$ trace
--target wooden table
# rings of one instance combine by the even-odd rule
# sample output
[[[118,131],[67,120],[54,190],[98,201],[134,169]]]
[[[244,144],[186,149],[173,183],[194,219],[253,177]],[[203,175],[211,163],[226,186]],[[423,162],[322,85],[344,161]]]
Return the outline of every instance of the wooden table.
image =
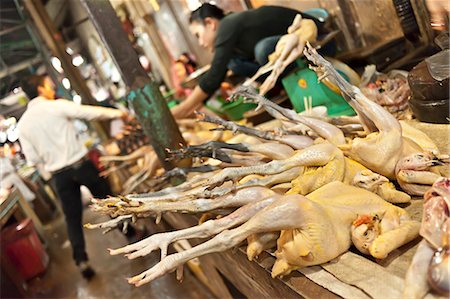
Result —
[[[272,279],[270,270],[276,258],[266,252],[262,253],[256,260],[251,262],[247,258],[245,251],[245,245],[235,250],[229,250],[225,252],[212,254],[201,257],[200,261],[202,268],[209,279],[208,286],[213,293],[219,298],[232,298],[231,293],[227,286],[227,282],[223,280],[223,276],[241,293],[248,298],[321,298],[328,299],[340,297],[315,283],[299,272],[295,272],[283,279]],[[169,225],[177,229],[180,229],[197,224],[198,219],[194,216],[168,213],[162,217]],[[202,242],[202,240],[189,240],[192,246]]]
[[[245,253],[245,247],[207,255],[200,258],[201,266],[209,279],[207,286],[218,298],[232,298],[231,293],[227,285],[231,284],[245,296],[249,298],[372,298],[378,299],[395,298],[402,298],[405,275],[416,251],[420,238],[417,239],[391,252],[387,258],[380,260],[361,255],[354,249],[343,254],[336,259],[324,264],[295,271],[283,278],[271,278],[270,272],[275,260],[271,252],[263,252],[255,261],[249,262]],[[446,125],[438,125],[409,122],[413,126],[425,132],[437,145],[443,153],[448,153],[450,126]],[[196,225],[199,219],[194,216],[181,214],[167,213],[162,217],[169,225],[176,229],[180,229]],[[402,206],[414,220],[421,221],[423,209],[422,198],[413,198],[410,204]],[[189,240],[192,246],[199,244],[204,240]],[[434,295],[428,294],[424,298],[434,298]]]
[[[271,277],[271,269],[276,259],[271,252],[264,252],[253,262],[248,261],[245,250],[245,246],[232,250],[207,255],[200,258],[201,266],[209,280],[206,286],[219,298],[231,298],[231,292],[228,287],[230,283],[241,293],[248,298],[376,298],[402,298],[404,278],[420,239],[418,239],[395,250],[384,260],[379,261],[351,251],[328,263],[319,266],[315,266],[296,271],[281,279]],[[162,217],[172,228],[179,229],[189,227],[197,224],[198,218],[191,215],[168,213]],[[414,199],[406,209],[413,219],[420,220],[422,213],[422,203],[420,199]],[[195,239],[188,241],[194,246],[204,241]],[[429,294],[426,298],[432,298]]]

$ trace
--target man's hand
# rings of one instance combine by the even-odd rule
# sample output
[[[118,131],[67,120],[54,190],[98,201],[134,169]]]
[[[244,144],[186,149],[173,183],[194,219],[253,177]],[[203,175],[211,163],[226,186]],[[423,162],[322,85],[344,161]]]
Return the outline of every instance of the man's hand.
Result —
[[[127,123],[133,120],[135,118],[126,111],[122,111],[122,115],[119,117],[124,121],[122,122]]]

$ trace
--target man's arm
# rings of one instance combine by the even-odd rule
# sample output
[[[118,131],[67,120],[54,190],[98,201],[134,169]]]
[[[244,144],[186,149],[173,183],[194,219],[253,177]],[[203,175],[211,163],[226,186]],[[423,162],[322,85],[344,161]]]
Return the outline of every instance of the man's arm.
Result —
[[[196,86],[192,93],[180,104],[174,107],[171,111],[175,119],[179,119],[186,118],[192,115],[194,111],[199,110],[202,106],[204,100],[208,98],[208,94],[203,91],[200,86]]]
[[[87,105],[78,105],[70,101],[64,100],[56,100],[54,105],[58,105],[58,109],[65,115],[70,118],[82,119],[90,121],[91,120],[98,120],[120,118],[125,118],[127,115],[127,113],[117,109],[109,108]]]

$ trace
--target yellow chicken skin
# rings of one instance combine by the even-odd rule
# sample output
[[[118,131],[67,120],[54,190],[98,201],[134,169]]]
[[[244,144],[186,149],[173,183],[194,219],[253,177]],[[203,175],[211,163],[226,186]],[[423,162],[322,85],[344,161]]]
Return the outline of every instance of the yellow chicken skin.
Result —
[[[339,182],[332,182],[306,196],[307,200],[300,200],[295,203],[299,219],[298,228],[282,231],[277,243],[277,260],[272,270],[273,277],[289,274],[293,270],[308,266],[321,264],[330,261],[348,250],[352,244],[351,227],[355,220],[362,215],[378,214],[382,226],[368,245],[370,250],[366,252],[378,258],[384,258],[388,253],[418,236],[420,223],[410,220],[408,215],[404,210],[389,203],[371,192]],[[353,236],[354,242],[367,243],[363,236],[355,233]],[[382,222],[385,215],[386,219]]]

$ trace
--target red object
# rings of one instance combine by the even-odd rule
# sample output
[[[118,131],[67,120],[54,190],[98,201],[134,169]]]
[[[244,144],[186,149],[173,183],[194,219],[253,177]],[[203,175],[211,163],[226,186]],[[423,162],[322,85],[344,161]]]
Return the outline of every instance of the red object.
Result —
[[[34,228],[33,222],[28,218],[18,224],[8,226],[1,231],[1,244],[3,257],[8,259],[15,268],[25,280],[30,279],[45,271],[49,262],[49,258]]]
[[[99,172],[101,172],[105,170],[105,168],[100,162],[101,153],[98,149],[94,148],[91,148],[88,152],[88,154],[87,154],[89,158],[92,162]]]

